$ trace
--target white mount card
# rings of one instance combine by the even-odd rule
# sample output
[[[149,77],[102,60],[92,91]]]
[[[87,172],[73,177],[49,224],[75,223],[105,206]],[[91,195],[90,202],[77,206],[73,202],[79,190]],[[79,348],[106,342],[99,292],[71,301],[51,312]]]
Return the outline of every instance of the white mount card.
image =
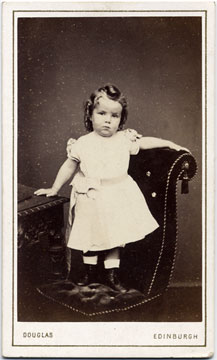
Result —
[[[214,349],[214,117],[214,41],[215,7],[213,2],[52,2],[4,2],[2,6],[3,64],[2,150],[3,156],[3,284],[2,291],[3,357],[28,357],[147,358],[187,357],[200,358],[212,357]]]

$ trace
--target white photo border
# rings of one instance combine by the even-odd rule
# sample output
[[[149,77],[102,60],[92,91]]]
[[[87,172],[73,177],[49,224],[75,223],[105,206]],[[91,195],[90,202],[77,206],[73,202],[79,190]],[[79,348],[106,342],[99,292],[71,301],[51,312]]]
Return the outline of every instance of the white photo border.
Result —
[[[74,356],[105,357],[120,356],[143,357],[147,356],[162,357],[172,356],[183,357],[191,356],[196,357],[200,356],[205,357],[211,355],[213,348],[213,308],[214,258],[213,254],[214,242],[214,114],[214,82],[213,78],[214,64],[214,3],[153,3],[92,3],[79,3],[4,3],[3,10],[3,78],[3,135],[2,139],[3,171],[3,277],[3,356],[26,356],[63,357]],[[107,344],[96,344],[92,343],[80,344],[61,344],[56,338],[52,341],[45,340],[32,343],[26,339],[21,338],[21,333],[27,328],[31,329],[48,328],[55,332],[58,326],[61,334],[63,327],[70,333],[70,329],[77,328],[78,333],[84,330],[84,325],[88,333],[94,325],[95,335],[101,332],[105,324],[84,323],[80,324],[71,323],[67,324],[55,323],[18,323],[16,317],[16,290],[17,226],[16,216],[17,212],[16,198],[17,188],[16,176],[17,130],[17,61],[16,22],[19,17],[25,17],[70,16],[99,16],[103,14],[107,16],[148,16],[162,16],[162,12],[166,16],[184,16],[202,16],[203,32],[202,44],[203,52],[203,87],[203,226],[203,319],[201,331],[202,340],[200,344],[170,345],[156,343],[142,344],[143,337],[140,344],[120,344],[110,343],[120,334],[126,324],[112,323],[106,323],[107,331],[112,335],[106,337]],[[134,324],[128,323],[132,328],[129,334],[138,333],[138,327],[143,332],[148,327],[152,329],[152,323]],[[188,323],[188,327],[192,332],[200,327],[200,323]],[[177,331],[182,332],[182,326],[187,324],[173,323],[174,330],[177,326]],[[167,325],[154,323],[154,328]],[[13,167],[8,165],[7,159],[12,160]],[[111,334],[115,329],[115,337]],[[105,356],[105,347],[108,351]],[[12,243],[7,239],[13,239]]]

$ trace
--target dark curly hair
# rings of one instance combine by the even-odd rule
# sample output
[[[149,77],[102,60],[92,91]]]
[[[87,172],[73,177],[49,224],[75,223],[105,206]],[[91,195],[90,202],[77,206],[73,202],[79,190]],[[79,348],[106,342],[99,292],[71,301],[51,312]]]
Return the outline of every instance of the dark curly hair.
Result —
[[[93,93],[92,93],[90,97],[86,102],[84,108],[84,121],[85,127],[89,132],[93,131],[93,128],[91,118],[92,115],[98,99],[100,98],[102,94],[106,94],[107,98],[111,100],[119,102],[122,106],[122,109],[121,118],[118,130],[121,130],[127,119],[127,102],[125,97],[124,96],[116,86],[109,84],[106,85],[102,87],[101,87]]]

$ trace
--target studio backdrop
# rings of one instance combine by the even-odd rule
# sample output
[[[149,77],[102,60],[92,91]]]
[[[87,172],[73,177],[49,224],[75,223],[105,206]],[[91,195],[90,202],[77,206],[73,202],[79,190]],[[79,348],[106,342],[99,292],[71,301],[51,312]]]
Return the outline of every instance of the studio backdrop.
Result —
[[[115,84],[127,97],[129,114],[126,128],[133,128],[145,136],[154,136],[170,140],[189,149],[197,160],[198,168],[197,176],[190,185],[190,193],[182,196],[178,188],[178,224],[179,238],[176,264],[173,280],[173,284],[201,285],[201,157],[202,147],[201,80],[201,17],[161,17],[142,17],[24,18],[18,19],[18,183],[36,188],[50,187],[60,166],[66,158],[66,144],[69,137],[77,138],[86,133],[83,122],[83,104],[93,90],[107,83]],[[60,195],[69,196],[70,187],[66,184]]]

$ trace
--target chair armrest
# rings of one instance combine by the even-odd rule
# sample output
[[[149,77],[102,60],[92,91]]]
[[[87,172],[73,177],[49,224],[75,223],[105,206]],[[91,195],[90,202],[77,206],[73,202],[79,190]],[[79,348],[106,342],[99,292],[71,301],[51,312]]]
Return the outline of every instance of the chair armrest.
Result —
[[[175,188],[178,180],[182,180],[184,183],[182,187],[182,193],[187,193],[188,189],[188,182],[193,178],[196,173],[197,169],[196,161],[192,154],[185,151],[177,151],[167,148],[155,148],[157,149],[141,150],[137,156],[131,156],[129,168],[129,173],[137,183],[144,195],[152,213],[161,224],[162,220],[162,216],[165,202],[165,193],[168,186]]]
[[[159,224],[159,228],[147,236],[142,240],[126,246],[122,263],[122,273],[127,272],[128,264],[132,263],[132,274],[128,274],[127,280],[133,284],[137,284],[138,288],[150,299],[162,293],[168,286],[171,280],[175,264],[176,252],[178,238],[177,225],[177,184],[180,179],[183,183],[182,192],[186,193],[188,189],[186,185],[193,178],[197,171],[197,166],[196,161],[192,154],[185,151],[177,151],[167,148],[158,148],[149,150],[141,150],[137,156],[131,156],[129,169],[129,173],[137,183],[143,193],[150,210]]]
[[[162,181],[167,178],[167,175],[171,168],[175,166],[183,173],[179,175],[182,180],[185,172],[190,180],[195,175],[197,170],[197,166],[196,161],[192,154],[182,150],[178,151],[168,148],[154,148],[156,149],[142,150],[135,156],[131,156],[129,169],[129,173],[135,180],[140,182],[143,181],[148,182],[152,181],[157,183]]]

